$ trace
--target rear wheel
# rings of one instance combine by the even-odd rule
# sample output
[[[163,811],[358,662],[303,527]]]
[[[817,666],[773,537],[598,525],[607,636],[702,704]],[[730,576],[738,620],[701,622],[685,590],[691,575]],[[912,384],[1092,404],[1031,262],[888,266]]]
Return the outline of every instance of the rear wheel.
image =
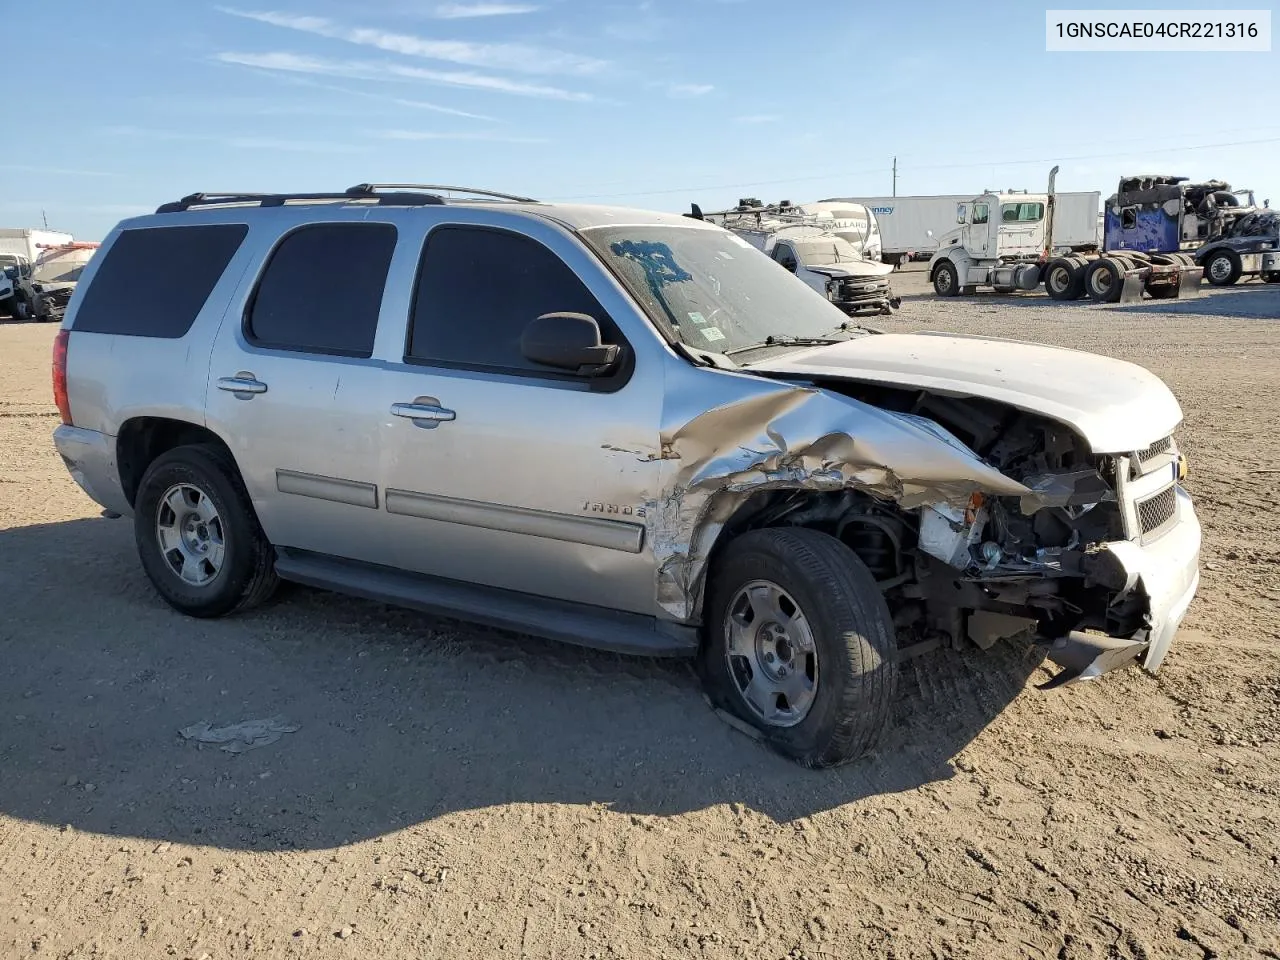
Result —
[[[1090,298],[1097,302],[1115,302],[1119,300],[1123,285],[1123,271],[1121,263],[1110,257],[1104,257],[1090,264],[1084,274],[1084,286]]]
[[[1242,271],[1242,265],[1240,257],[1232,250],[1219,250],[1211,254],[1204,262],[1205,277],[1215,286],[1227,286],[1235,284],[1240,278]]]
[[[262,531],[238,472],[226,453],[212,445],[176,447],[157,458],[144,473],[135,502],[135,541],[144,570],[163,599],[178,611],[197,617],[217,617],[261,603],[273,593],[278,583],[274,570],[274,551]]]
[[[1265,283],[1280,283],[1280,272],[1269,272],[1262,275],[1262,278]]]
[[[1048,263],[1045,272],[1044,285],[1049,296],[1053,299],[1061,301],[1077,300],[1083,292],[1083,271],[1074,260],[1066,258],[1055,258]]]
[[[937,296],[954,297],[959,293],[959,286],[958,273],[954,264],[948,260],[944,260],[935,267],[933,279],[933,283]]]
[[[713,703],[757,728],[771,748],[809,767],[825,767],[853,760],[872,747],[887,725],[897,681],[896,643],[890,613],[871,573],[852,550],[835,538],[817,531],[794,528],[750,531],[729,544],[711,576],[708,592],[707,635],[700,658],[701,672]]]

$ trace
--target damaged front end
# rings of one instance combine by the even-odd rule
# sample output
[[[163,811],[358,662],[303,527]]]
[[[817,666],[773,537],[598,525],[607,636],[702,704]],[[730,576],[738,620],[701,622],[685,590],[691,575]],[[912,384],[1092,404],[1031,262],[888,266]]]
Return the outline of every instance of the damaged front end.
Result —
[[[810,266],[811,272],[826,276],[826,297],[850,317],[868,313],[888,315],[901,306],[901,298],[894,295],[889,277],[890,269],[881,264],[867,262],[863,264],[836,267]]]
[[[889,603],[903,653],[972,642],[984,650],[1003,639],[1032,635],[1063,670],[1046,687],[1084,680],[1136,662],[1156,671],[1197,587],[1200,527],[1179,481],[1184,464],[1169,434],[1126,454],[1096,454],[1081,435],[1054,419],[994,401],[885,385],[831,381],[769,385],[763,392],[744,377],[743,398],[673,426],[664,437],[664,457],[675,472],[669,498],[650,509],[652,542],[659,561],[658,601],[671,616],[691,622],[699,616],[705,572],[718,547],[750,528],[793,525],[822,529],[846,543],[870,569]]]

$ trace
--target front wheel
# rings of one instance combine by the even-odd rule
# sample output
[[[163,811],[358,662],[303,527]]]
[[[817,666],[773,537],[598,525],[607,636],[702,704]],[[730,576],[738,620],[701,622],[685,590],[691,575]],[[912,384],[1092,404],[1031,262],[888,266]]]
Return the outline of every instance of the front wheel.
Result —
[[[178,611],[194,617],[217,617],[261,603],[273,593],[278,583],[274,569],[274,551],[261,529],[235,465],[224,451],[214,446],[194,445],[175,448],[159,456],[144,473],[135,501],[135,542],[144,570],[163,599]]]
[[[6,305],[12,319],[19,322],[28,322],[31,318],[31,310],[29,304],[21,297],[15,294]]]
[[[1240,278],[1242,271],[1242,263],[1240,257],[1232,250],[1219,250],[1210,255],[1204,262],[1204,273],[1209,282],[1216,286],[1227,286],[1235,284]]]
[[[701,673],[713,703],[759,729],[770,747],[808,767],[826,767],[854,760],[873,746],[887,725],[897,682],[896,642],[891,615],[872,574],[852,550],[826,533],[800,528],[774,528],[748,532],[730,543],[711,575],[708,592],[707,636],[701,653]]]
[[[937,296],[954,297],[960,292],[957,268],[949,261],[943,261],[936,266],[933,277],[933,283]]]

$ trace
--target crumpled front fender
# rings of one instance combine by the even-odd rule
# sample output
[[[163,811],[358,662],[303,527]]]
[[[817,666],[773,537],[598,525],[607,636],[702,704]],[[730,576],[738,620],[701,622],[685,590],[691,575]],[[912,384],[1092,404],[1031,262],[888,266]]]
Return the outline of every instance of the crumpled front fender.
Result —
[[[685,622],[698,619],[707,560],[724,525],[750,496],[768,490],[857,490],[905,508],[943,502],[962,507],[976,491],[1003,496],[1025,496],[1032,491],[986,464],[938,424],[921,417],[897,414],[821,389],[731,373],[723,373],[725,403],[685,417],[706,394],[694,380],[669,385],[662,435],[662,456],[671,471],[664,479],[665,498],[647,505],[648,537],[657,565],[656,601],[669,615]]]

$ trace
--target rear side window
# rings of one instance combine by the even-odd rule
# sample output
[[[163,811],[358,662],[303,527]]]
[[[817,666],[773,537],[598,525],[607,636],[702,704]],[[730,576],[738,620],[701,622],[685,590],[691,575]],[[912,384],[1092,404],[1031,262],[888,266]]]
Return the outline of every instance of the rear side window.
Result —
[[[531,238],[501,230],[471,227],[439,227],[429,234],[419,275],[408,347],[408,358],[449,366],[492,368],[558,378],[565,376],[525,359],[519,347],[524,328],[539,315],[554,312],[575,312],[589,315],[599,323],[604,343],[622,343],[618,331],[600,304],[574,272],[549,249]]]
[[[123,231],[107,251],[92,282],[85,291],[73,328],[78,331],[163,338],[181,338],[187,333],[248,231],[244,223],[131,229]]]
[[[392,224],[355,222],[309,225],[287,234],[272,253],[247,310],[245,334],[253,343],[270,348],[368,358],[372,353],[383,292],[398,232]]]

